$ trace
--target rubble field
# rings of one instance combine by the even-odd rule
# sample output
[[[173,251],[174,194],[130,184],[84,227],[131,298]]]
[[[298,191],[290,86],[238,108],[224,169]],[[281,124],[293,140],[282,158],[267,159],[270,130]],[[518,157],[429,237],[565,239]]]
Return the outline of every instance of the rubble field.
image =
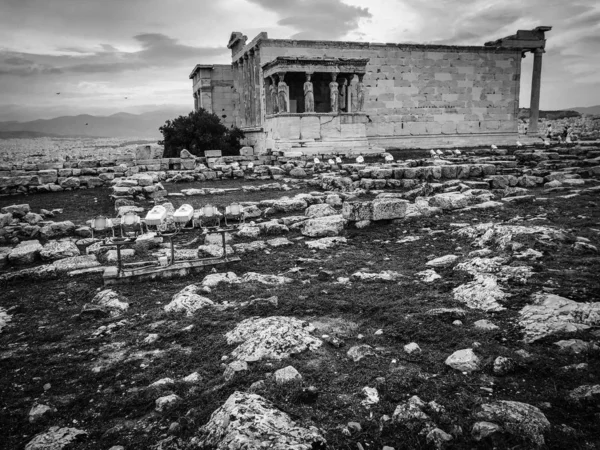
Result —
[[[301,180],[291,179],[163,184],[171,210],[184,203],[225,205],[241,201],[247,214],[246,222],[227,236],[230,248],[242,261],[194,276],[104,287],[102,271],[115,264],[114,254],[91,237],[86,221],[98,214],[114,216],[119,212],[108,188],[0,197],[0,415],[0,448],[13,449],[344,449],[381,450],[422,448],[483,449],[596,449],[600,441],[600,145],[583,146],[464,150],[462,155],[430,156],[429,152],[392,152],[398,165],[381,164],[382,158],[354,167],[331,168]],[[219,244],[194,229],[175,236],[177,259],[219,255]],[[154,237],[137,243],[128,255],[130,262],[168,254],[168,246]],[[155,204],[150,199],[134,198],[141,215]],[[431,169],[469,165],[470,176],[460,177],[461,169]],[[203,190],[195,196],[184,193],[188,189]]]

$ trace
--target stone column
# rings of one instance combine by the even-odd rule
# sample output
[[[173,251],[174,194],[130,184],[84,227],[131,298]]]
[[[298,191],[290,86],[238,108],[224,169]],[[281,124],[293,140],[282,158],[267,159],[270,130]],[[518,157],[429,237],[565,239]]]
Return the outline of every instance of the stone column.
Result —
[[[256,125],[255,99],[256,98],[255,81],[255,58],[254,51],[252,48],[249,52],[248,60],[249,66],[249,81],[248,85],[249,91],[249,121],[252,127]]]
[[[244,121],[245,127],[251,127],[250,116],[250,98],[249,85],[250,81],[249,72],[249,58],[247,53],[243,57],[243,82],[244,104]]]
[[[262,123],[262,115],[261,100],[263,97],[261,90],[261,84],[260,55],[258,47],[254,51],[254,66],[255,92],[254,102],[255,120],[255,125],[259,127]]]
[[[193,94],[194,102],[194,111],[198,111],[198,97],[197,93],[195,93]]]
[[[531,89],[530,112],[530,117],[528,133],[533,134],[538,132],[539,105],[540,101],[541,76],[542,66],[542,55],[545,51],[542,49],[537,49],[533,52],[534,56],[532,79]]]

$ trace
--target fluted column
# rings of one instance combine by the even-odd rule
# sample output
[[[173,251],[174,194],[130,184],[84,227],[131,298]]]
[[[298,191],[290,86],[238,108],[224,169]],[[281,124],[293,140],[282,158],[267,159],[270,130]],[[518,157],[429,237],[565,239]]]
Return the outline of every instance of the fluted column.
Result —
[[[528,131],[530,134],[538,132],[539,106],[540,100],[541,81],[542,63],[542,56],[545,51],[542,49],[537,49],[533,52],[534,56],[531,90],[530,111],[529,129]]]
[[[248,84],[249,116],[249,122],[250,126],[256,126],[256,119],[255,102],[256,92],[255,88],[256,84],[255,79],[255,57],[254,50],[250,50],[248,56],[248,62],[249,80]]]

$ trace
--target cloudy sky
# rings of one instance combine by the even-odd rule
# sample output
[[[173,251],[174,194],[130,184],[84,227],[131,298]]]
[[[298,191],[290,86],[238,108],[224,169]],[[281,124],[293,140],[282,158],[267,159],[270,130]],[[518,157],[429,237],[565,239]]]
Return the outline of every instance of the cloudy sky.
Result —
[[[27,120],[83,113],[106,115],[122,111],[136,113],[168,107],[186,111],[192,108],[191,82],[187,77],[196,63],[230,63],[226,44],[232,31],[241,31],[251,39],[262,30],[274,38],[324,39],[381,42],[404,42],[476,45],[541,25],[554,26],[547,36],[548,42],[543,64],[541,108],[552,109],[600,104],[600,2],[594,0],[216,0],[1,0],[0,5],[0,120]],[[529,55],[523,62],[521,106],[528,106],[532,59]]]

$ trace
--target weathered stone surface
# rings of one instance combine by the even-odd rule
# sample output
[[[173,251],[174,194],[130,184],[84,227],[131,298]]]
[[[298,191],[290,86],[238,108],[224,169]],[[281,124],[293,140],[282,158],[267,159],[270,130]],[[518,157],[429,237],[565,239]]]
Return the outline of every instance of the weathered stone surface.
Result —
[[[30,224],[31,225],[36,225],[44,220],[44,218],[42,215],[31,212],[29,212],[21,219],[24,221]]]
[[[30,410],[28,415],[28,419],[30,423],[37,423],[47,419],[50,416],[57,412],[56,408],[41,404],[35,404]]]
[[[175,394],[169,394],[171,395],[164,396],[156,399],[155,404],[155,411],[160,412],[158,413],[166,412],[172,409],[178,405],[183,400]]]
[[[520,312],[519,324],[524,328],[525,342],[532,342],[546,336],[561,332],[574,332],[588,329],[592,326],[598,326],[600,322],[600,302],[592,303],[581,303],[553,294],[539,293],[533,296],[534,304],[525,306]]]
[[[366,357],[371,356],[375,356],[375,352],[371,346],[366,344],[354,346],[347,351],[347,356],[355,362],[357,362]]]
[[[211,288],[216,286],[220,283],[226,283],[230,284],[239,282],[239,278],[237,276],[234,272],[228,272],[226,273],[220,273],[210,274],[206,276],[203,280],[201,284],[203,286],[209,287]]]
[[[325,203],[321,204],[315,204],[308,207],[305,212],[305,216],[312,218],[324,217],[326,216],[337,215],[338,213],[333,207],[328,204]]]
[[[198,294],[200,287],[194,284],[192,284],[184,288],[173,296],[171,302],[164,307],[165,312],[185,312],[187,316],[193,316],[195,312],[203,308],[214,305],[214,302],[207,298]]]
[[[245,283],[256,282],[267,285],[279,285],[293,282],[291,278],[287,277],[268,274],[262,274],[255,272],[247,272],[239,278],[239,283]]]
[[[74,428],[53,426],[46,431],[37,435],[25,446],[25,450],[60,450],[68,448],[74,443],[84,438],[87,434],[85,431]]]
[[[495,423],[480,421],[481,422],[476,422],[473,426],[471,433],[472,437],[477,441],[479,441],[488,437],[495,433],[501,431],[501,427]]]
[[[445,267],[449,266],[453,264],[458,260],[458,256],[454,255],[446,255],[434,259],[427,262],[426,265],[430,267]]]
[[[276,238],[268,240],[267,239],[267,244],[272,247],[276,248],[281,247],[292,246],[293,242],[289,241],[288,239],[283,237],[278,237],[280,238]]]
[[[445,360],[445,364],[451,367],[456,370],[464,372],[471,372],[476,371],[480,369],[480,359],[475,354],[472,349],[463,349],[455,352],[451,355]]]
[[[231,353],[234,358],[244,361],[254,361],[264,359],[272,359],[279,360],[287,358],[291,355],[308,350],[314,351],[322,345],[322,341],[312,336],[314,328],[311,324],[291,317],[274,316],[263,318],[249,318],[239,323],[234,330],[228,332],[225,336],[229,345],[236,344],[240,345]]]
[[[261,235],[261,230],[258,226],[248,225],[244,225],[238,230],[237,234],[239,237],[246,238],[256,238]]]
[[[326,442],[316,427],[304,428],[298,426],[290,419],[288,415],[275,408],[272,404],[262,397],[256,394],[239,392],[234,392],[223,405],[214,412],[207,424],[201,427],[198,436],[192,440],[200,448],[209,448],[217,450],[229,450],[235,448],[254,450],[269,448],[281,450],[309,450],[325,446]]]
[[[76,228],[74,224],[70,221],[64,221],[62,222],[53,222],[41,228],[40,233],[43,238],[48,239],[66,236],[73,234]]]
[[[544,432],[550,429],[550,423],[545,416],[537,407],[524,403],[513,401],[505,401],[501,400],[491,403],[481,405],[480,410],[475,413],[475,417],[480,420],[500,424],[503,431],[528,440],[539,446],[544,445]]]
[[[554,343],[559,349],[562,353],[566,353],[577,354],[595,352],[600,349],[597,345],[592,342],[588,342],[580,339],[570,339],[568,340],[561,340]]]
[[[52,261],[75,256],[79,256],[80,252],[77,246],[73,242],[69,241],[49,241],[40,251],[40,255],[42,260],[47,261]]]
[[[274,202],[273,206],[277,211],[281,212],[285,212],[298,211],[306,209],[308,205],[305,200],[299,199],[289,199],[284,197]]]
[[[571,401],[578,403],[597,403],[600,399],[600,385],[583,385],[576,388],[569,392],[568,397]]]
[[[305,243],[309,249],[313,249],[322,250],[334,247],[347,242],[347,239],[343,237],[326,237],[317,240],[311,241],[306,241]]]
[[[372,220],[373,214],[373,207],[372,202],[344,202],[342,208],[342,217],[347,220],[351,221],[355,221]]]
[[[499,329],[499,327],[488,320],[486,319],[482,319],[475,322],[474,323],[475,328],[476,328],[487,331],[491,331]]]
[[[502,376],[506,375],[514,371],[516,367],[516,363],[513,359],[501,356],[498,356],[494,361],[493,368],[493,372],[495,375]]]
[[[276,220],[270,220],[272,221],[263,222],[258,224],[258,228],[261,234],[268,235],[276,235],[283,234],[289,232],[289,228],[286,226],[280,223]],[[240,233],[237,234],[241,237],[243,236]],[[257,237],[255,236],[244,236],[247,237]]]
[[[6,310],[2,307],[0,307],[0,334],[2,331],[8,324],[12,319],[12,316],[8,314]]]
[[[307,177],[307,173],[306,172],[303,168],[298,167],[294,167],[296,168],[291,169],[289,173],[290,176],[292,177],[299,178],[303,178]]]
[[[98,292],[92,300],[92,303],[108,309],[109,309],[112,316],[117,316],[128,310],[129,306],[127,302],[121,300],[120,295],[111,289],[107,289],[102,291]]]
[[[441,193],[435,195],[429,199],[429,206],[440,208],[442,210],[453,210],[468,207],[470,202],[470,197],[460,193]]]
[[[5,214],[11,213],[14,217],[19,218],[23,217],[28,213],[31,211],[29,204],[20,204],[16,205],[12,205],[4,207],[1,208],[0,211]]]
[[[429,269],[422,271],[415,274],[420,280],[426,283],[430,283],[442,278],[434,269]]]
[[[53,262],[52,264],[57,272],[67,272],[67,271],[84,269],[101,266],[97,259],[95,255],[85,255],[83,256],[78,256],[66,258],[59,260]]]
[[[8,255],[8,260],[10,264],[17,265],[29,264],[35,261],[43,247],[38,240],[31,240],[29,241],[23,241],[14,248],[11,251]]]
[[[279,384],[285,384],[291,382],[301,382],[302,378],[301,374],[292,366],[288,366],[286,367],[275,371],[273,375],[276,383]]]
[[[445,447],[448,442],[452,441],[453,437],[439,428],[433,428],[426,436],[426,441],[431,444],[437,449],[441,449]]]
[[[241,254],[263,250],[267,248],[267,245],[265,241],[257,240],[259,241],[253,241],[249,243],[244,243],[236,244],[232,245],[235,252]]]
[[[321,217],[307,220],[304,224],[302,231],[303,235],[311,237],[321,237],[336,236],[341,233],[347,221],[340,215],[333,215],[331,216]]]
[[[249,368],[246,361],[235,360],[227,365],[223,375],[226,381],[231,381],[237,376],[243,373],[248,372]]]
[[[400,423],[411,429],[419,429],[428,424],[433,424],[430,416],[423,411],[426,405],[418,396],[413,396],[407,401],[397,406],[392,416],[392,420],[395,422]]]
[[[506,309],[498,302],[506,299],[509,295],[502,290],[498,285],[496,277],[487,275],[477,275],[474,281],[462,285],[454,289],[453,293],[455,300],[465,303],[469,308],[480,309],[486,311],[500,311]]]
[[[2,228],[8,225],[13,219],[13,215],[10,213],[4,213],[0,214],[0,228]]]
[[[356,272],[351,275],[350,279],[354,281],[373,282],[383,282],[396,281],[404,277],[401,273],[394,271],[389,270],[385,270],[378,273]]]
[[[406,200],[394,198],[377,198],[372,203],[372,220],[376,221],[379,220],[385,220],[400,219],[405,217],[409,202]]]

